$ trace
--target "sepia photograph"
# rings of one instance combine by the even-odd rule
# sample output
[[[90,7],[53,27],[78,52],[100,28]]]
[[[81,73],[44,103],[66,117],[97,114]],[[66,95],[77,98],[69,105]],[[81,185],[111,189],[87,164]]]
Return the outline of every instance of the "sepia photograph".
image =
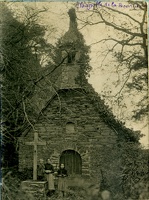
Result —
[[[149,150],[148,117],[148,30],[147,15],[148,17],[147,3],[140,1],[107,2],[103,1],[79,2],[68,1],[46,2],[34,1],[30,2],[0,2],[1,40],[1,105],[1,200],[8,200],[141,200],[149,200]]]

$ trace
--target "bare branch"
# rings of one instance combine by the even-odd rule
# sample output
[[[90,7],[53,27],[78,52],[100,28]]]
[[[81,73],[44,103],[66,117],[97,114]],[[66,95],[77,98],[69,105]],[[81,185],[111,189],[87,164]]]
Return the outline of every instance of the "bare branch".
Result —
[[[33,125],[28,118],[28,115],[27,115],[24,101],[22,99],[22,103],[24,112],[26,119],[33,129],[35,132],[35,129]]]

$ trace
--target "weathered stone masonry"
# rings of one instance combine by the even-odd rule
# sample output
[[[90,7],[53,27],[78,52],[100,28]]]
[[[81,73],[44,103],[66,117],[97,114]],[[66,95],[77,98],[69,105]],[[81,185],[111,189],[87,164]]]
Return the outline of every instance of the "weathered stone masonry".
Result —
[[[86,176],[90,177],[96,169],[90,167],[94,159],[94,155],[92,155],[92,148],[96,146],[105,148],[105,145],[111,145],[115,143],[117,137],[115,132],[111,128],[106,125],[100,117],[98,112],[88,98],[84,90],[80,89],[71,89],[67,90],[59,90],[58,94],[53,97],[45,109],[41,113],[38,122],[35,127],[39,134],[39,139],[47,142],[47,146],[38,146],[38,159],[42,158],[46,159],[50,157],[53,164],[59,164],[60,157],[63,151],[68,150],[74,150],[80,154],[82,161],[82,176]],[[19,165],[21,170],[26,167],[32,167],[33,152],[32,146],[27,146],[23,144],[20,147],[20,161]],[[66,133],[66,124],[71,121],[74,125],[74,133]],[[33,133],[32,131],[27,134],[26,138],[21,138],[25,141],[33,141]]]
[[[70,17],[70,25],[69,29],[59,41],[59,50],[63,56],[58,56],[62,61],[67,54],[67,56],[63,63],[53,72],[51,76],[46,76],[40,83],[36,85],[33,97],[31,100],[33,107],[39,117],[34,126],[35,130],[38,132],[39,140],[46,141],[47,146],[38,146],[38,161],[41,157],[46,161],[47,158],[51,158],[53,164],[58,166],[60,162],[65,162],[66,169],[68,168],[72,175],[81,175],[85,177],[95,178],[99,180],[98,176],[102,167],[102,162],[104,162],[107,155],[102,154],[102,151],[108,146],[113,147],[117,141],[117,133],[110,127],[103,120],[100,116],[100,106],[96,107],[90,99],[89,95],[86,91],[90,90],[87,80],[83,78],[82,70],[86,61],[81,66],[83,54],[84,56],[84,51],[87,47],[84,43],[83,35],[78,31],[75,10],[71,8],[68,13]],[[33,147],[25,145],[26,141],[32,141],[34,133],[32,129],[30,129],[20,137],[19,162],[19,170],[21,171],[25,168],[32,168],[33,158]],[[103,159],[98,161],[98,154],[102,155]],[[105,106],[100,101],[99,105]]]

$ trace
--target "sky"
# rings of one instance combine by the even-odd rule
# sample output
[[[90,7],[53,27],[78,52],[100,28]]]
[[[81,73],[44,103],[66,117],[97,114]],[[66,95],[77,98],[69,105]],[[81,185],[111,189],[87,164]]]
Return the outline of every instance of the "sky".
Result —
[[[59,38],[68,30],[69,26],[69,18],[67,14],[69,8],[74,7],[76,8],[77,17],[85,20],[87,16],[91,13],[91,9],[81,8],[77,9],[76,3],[64,2],[43,2],[45,3],[39,2],[29,2],[26,4],[32,6],[36,9],[40,9],[44,6],[47,10],[46,12],[41,14],[39,19],[39,23],[45,26],[48,30],[46,36],[49,42],[54,44],[57,40]],[[91,60],[90,64],[93,68],[88,79],[89,83],[93,84],[94,90],[100,94],[105,90],[105,86],[108,85],[110,86],[113,94],[119,90],[112,84],[117,78],[115,72],[111,70],[114,67],[110,67],[104,68],[100,66],[104,58],[100,52],[105,50],[106,51],[108,47],[100,43],[99,44],[91,46],[91,52],[90,54]],[[78,27],[83,35],[85,39],[87,45],[90,45],[98,41],[108,37],[109,33],[114,35],[115,33],[113,29],[108,29],[104,24],[100,24],[95,26],[88,26],[83,28],[79,20],[78,23]],[[133,94],[129,94],[125,101],[127,108],[127,114],[125,109],[123,113],[125,117],[126,126],[135,130],[140,130],[146,136],[140,140],[143,146],[147,147],[149,139],[148,136],[148,127],[144,127],[146,122],[142,121],[138,122],[137,123],[131,120],[130,121],[133,108],[134,99],[132,103],[130,98],[133,98]],[[115,61],[112,57],[108,56],[104,62],[104,66],[109,65],[114,66]],[[121,11],[128,13],[130,8],[126,8],[127,3],[123,1],[123,7],[118,8],[120,3],[115,2],[117,9],[121,9]],[[116,105],[113,110],[114,114],[119,115],[117,116],[122,117],[121,114],[122,110]],[[12,6],[16,11],[17,9],[20,11],[25,3],[16,3]],[[131,13],[136,17],[139,17],[135,13]],[[135,97],[135,98],[139,98],[139,94]],[[55,31],[51,32],[52,27]],[[94,20],[98,20],[96,17]],[[139,10],[138,12],[137,14],[139,14]]]

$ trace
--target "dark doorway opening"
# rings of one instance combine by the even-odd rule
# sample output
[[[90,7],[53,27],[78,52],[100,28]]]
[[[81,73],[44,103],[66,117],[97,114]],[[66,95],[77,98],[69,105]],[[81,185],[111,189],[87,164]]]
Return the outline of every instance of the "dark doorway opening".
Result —
[[[66,169],[68,173],[68,175],[71,175],[82,174],[82,160],[80,154],[73,150],[65,150],[67,151],[63,151],[60,158],[60,164],[62,163],[64,164]]]

